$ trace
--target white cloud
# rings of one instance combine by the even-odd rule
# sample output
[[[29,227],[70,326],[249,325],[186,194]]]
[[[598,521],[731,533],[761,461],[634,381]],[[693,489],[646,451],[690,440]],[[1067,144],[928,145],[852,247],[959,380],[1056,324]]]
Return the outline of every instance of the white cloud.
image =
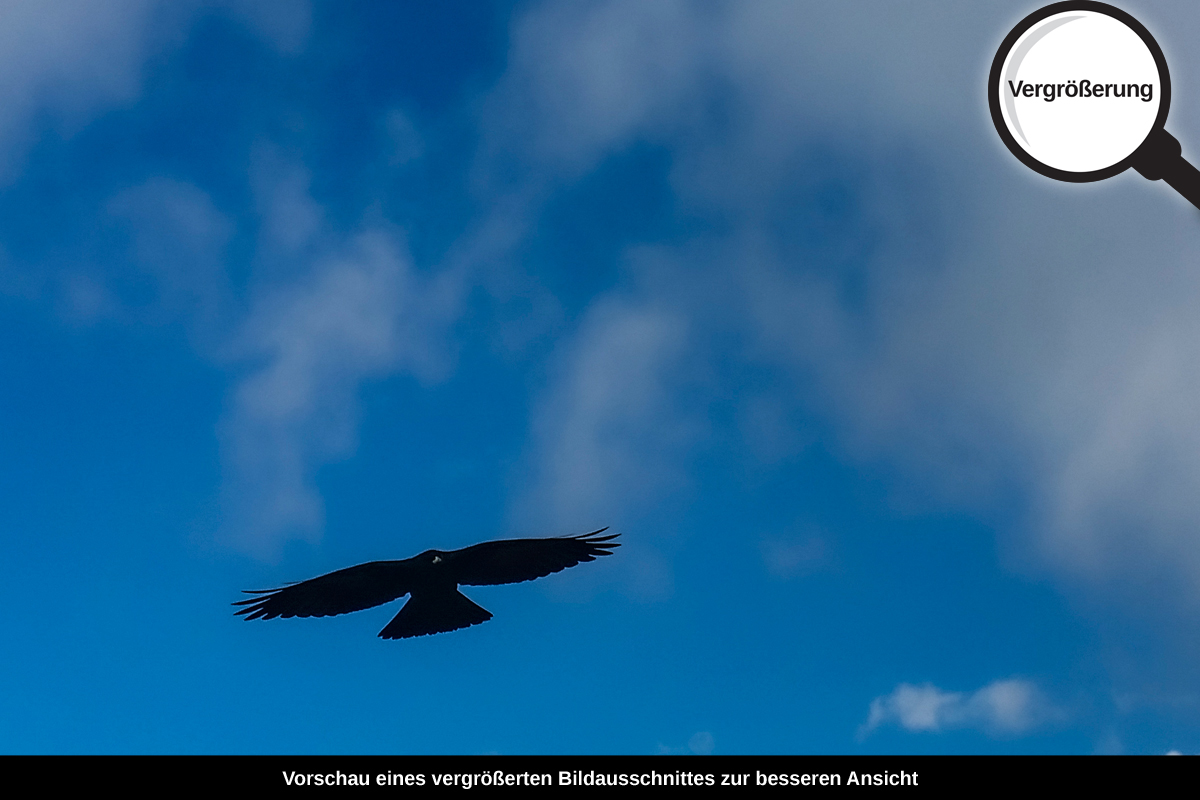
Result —
[[[33,125],[44,114],[67,135],[81,128],[106,109],[135,102],[140,94],[144,62],[161,49],[182,44],[192,21],[203,13],[224,12],[251,28],[282,52],[295,52],[304,45],[312,16],[309,0],[255,0],[206,5],[195,0],[0,0],[0,126],[0,186],[18,174],[28,149],[40,134]]]
[[[612,2],[570,5],[548,3],[520,19],[514,29],[510,69],[491,99],[487,121],[496,149],[515,149],[526,157],[576,175],[589,168],[609,149],[630,143],[636,135],[663,124],[678,125],[679,103],[688,97],[688,88],[704,75],[697,47],[705,42],[696,36],[698,6],[672,0],[647,4],[629,0],[616,0]]]
[[[460,271],[451,269],[425,276],[415,268],[398,231],[380,222],[368,222],[349,235],[334,230],[308,191],[309,173],[273,148],[264,146],[257,151],[251,177],[260,221],[250,306],[224,356],[247,367],[232,393],[220,428],[224,455],[229,536],[236,545],[260,555],[274,555],[287,538],[318,539],[323,528],[323,503],[314,483],[320,466],[351,456],[357,446],[358,394],[364,382],[403,372],[425,382],[439,379],[448,367],[447,326],[457,317],[462,285]]]
[[[0,117],[0,182],[11,178],[31,140],[30,119],[37,111],[50,110],[72,128],[102,107],[134,100],[139,90],[141,65],[147,51],[149,30],[153,22],[154,0],[110,0],[106,2],[71,2],[67,0],[6,0],[0,7],[0,107],[5,111]]]
[[[232,545],[259,556],[273,557],[288,538],[318,539],[323,527],[323,504],[314,482],[321,466],[351,456],[357,446],[358,396],[364,382],[403,372],[425,382],[439,380],[448,369],[447,326],[458,316],[462,285],[461,271],[453,268],[426,275],[416,269],[397,230],[371,219],[349,234],[334,230],[308,192],[308,172],[268,148],[261,148],[252,174],[259,212],[254,263],[245,299],[235,296],[225,271],[225,248],[235,232],[233,223],[195,186],[159,177],[120,193],[107,204],[111,214],[129,226],[131,259],[156,287],[147,314],[151,321],[182,319],[199,341],[200,354],[233,371],[234,381],[219,428],[224,465],[225,539]],[[108,285],[120,283],[120,274],[108,274],[104,285],[76,275],[67,288],[77,316],[123,313],[130,303]]]
[[[260,224],[258,241],[259,247],[260,272],[267,272],[271,278],[289,277],[294,271],[297,257],[320,246],[326,233],[324,212],[309,194],[310,173],[299,164],[289,159],[275,147],[262,145],[257,148],[252,162],[251,179]]]
[[[568,347],[560,354],[554,390],[538,410],[534,431],[536,468],[535,488],[526,503],[527,515],[557,526],[577,527],[580,520],[612,519],[682,481],[673,456],[694,440],[695,424],[675,413],[667,390],[683,370],[679,360],[687,341],[687,325],[678,314],[668,309],[626,304],[615,300],[595,306]]]
[[[237,341],[237,352],[254,366],[235,388],[222,429],[228,468],[227,484],[237,542],[253,552],[273,554],[284,539],[296,536],[312,540],[319,536],[323,522],[322,504],[313,482],[319,466],[351,455],[356,445],[357,396],[363,382],[404,370],[426,381],[439,378],[445,366],[441,347],[445,325],[456,316],[458,293],[452,278],[429,280],[417,274],[397,234],[385,228],[369,227],[309,262],[308,274],[264,292],[250,312]]]
[[[1031,175],[1004,150],[989,122],[981,88],[993,47],[1025,10],[1021,5],[952,8],[940,3],[821,5],[770,3],[712,5],[613,3],[538,6],[517,26],[511,70],[492,99],[488,125],[536,172],[566,180],[638,140],[668,148],[679,206],[721,222],[710,241],[662,247],[659,260],[647,259],[639,284],[596,299],[596,307],[670,308],[675,327],[689,332],[672,359],[735,359],[781,371],[773,395],[745,398],[786,423],[800,412],[831,420],[847,459],[884,465],[919,503],[963,509],[1013,528],[1062,569],[1098,579],[1180,573],[1200,592],[1200,406],[1186,401],[1200,390],[1200,275],[1193,258],[1200,242],[1194,211],[1167,187],[1130,174],[1093,186],[1058,185]],[[637,470],[644,446],[660,472],[686,477],[685,450],[656,449],[644,408],[607,403],[604,426],[647,430],[646,440],[616,448],[590,423],[574,372],[564,371],[548,393],[552,420],[540,439],[547,484],[565,506],[620,496],[620,483],[582,469],[583,462]],[[671,421],[685,408],[695,387],[656,370],[654,416]],[[1154,12],[1167,40],[1200,22],[1195,10],[1176,5]],[[621,351],[637,364],[657,363],[659,345],[652,336]],[[603,335],[590,316],[574,335],[580,353],[598,349]],[[1197,84],[1200,68],[1183,61],[1175,79]],[[666,278],[681,260],[689,264],[686,283]],[[713,338],[731,330],[737,346]]]
[[[698,755],[709,755],[713,753],[715,746],[715,740],[712,733],[705,731],[695,733],[689,740],[688,747],[691,752]]]
[[[1033,683],[1018,678],[994,682],[972,693],[946,692],[931,684],[920,685],[901,684],[890,694],[872,700],[868,719],[860,730],[860,735],[866,735],[883,725],[895,724],[910,732],[940,732],[951,729],[973,728],[995,735],[1013,735],[1024,734],[1045,723],[1061,717],[1061,712],[1048,703]]]
[[[658,754],[663,755],[711,755],[715,748],[715,739],[711,733],[706,731],[701,731],[694,734],[689,740],[686,746],[674,747],[658,743]]]

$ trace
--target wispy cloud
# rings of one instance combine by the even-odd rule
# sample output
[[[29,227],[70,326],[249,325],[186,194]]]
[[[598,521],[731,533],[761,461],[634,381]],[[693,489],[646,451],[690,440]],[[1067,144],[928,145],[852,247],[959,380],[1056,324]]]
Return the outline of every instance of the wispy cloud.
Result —
[[[351,456],[357,445],[358,396],[364,382],[403,372],[425,382],[438,380],[448,369],[447,327],[458,315],[462,281],[456,270],[424,274],[414,266],[400,232],[379,220],[366,220],[356,231],[342,232],[331,227],[322,208],[309,196],[307,171],[270,148],[260,148],[252,175],[258,211],[252,274],[241,294],[234,294],[226,271],[225,250],[235,226],[196,186],[159,177],[120,193],[108,203],[109,212],[129,229],[130,259],[155,288],[145,306],[150,319],[184,320],[199,341],[201,355],[230,370],[234,381],[219,428],[224,466],[224,539],[239,549],[270,558],[288,538],[318,539],[323,527],[323,504],[314,482],[321,466]],[[72,296],[80,314],[129,303],[128,292],[110,290],[120,277],[109,271],[106,284],[79,283]]]
[[[696,423],[677,416],[666,389],[682,368],[679,359],[687,340],[687,324],[672,310],[615,302],[595,306],[570,345],[561,352],[554,390],[539,408],[535,425],[535,481],[526,505],[528,515],[558,525],[577,526],[580,519],[610,519],[647,501],[681,480],[673,455],[693,439]]]
[[[0,106],[6,110],[0,117],[0,182],[12,177],[35,133],[29,127],[38,111],[49,111],[68,128],[77,127],[99,108],[132,100],[140,90],[141,66],[150,45],[149,36],[157,3],[153,0],[113,0],[91,3],[33,0],[10,0],[4,5],[3,24],[0,28]]]
[[[273,553],[284,539],[295,536],[311,540],[320,535],[323,522],[322,502],[313,482],[319,466],[352,455],[357,442],[358,392],[365,381],[404,371],[424,381],[437,380],[447,369],[446,326],[457,317],[461,286],[454,274],[421,275],[415,268],[398,232],[384,225],[369,225],[343,239],[328,231],[304,232],[278,221],[284,216],[268,203],[266,234],[288,253],[301,253],[302,272],[262,288],[231,348],[242,362],[251,365],[232,393],[229,407],[221,427],[228,471],[227,494],[239,542],[255,552]],[[276,201],[306,209],[311,223],[320,229],[319,214],[293,191],[277,192]],[[310,250],[303,249],[311,236],[322,243]]]
[[[493,158],[502,158],[503,151],[513,151],[526,160],[573,178],[590,168],[612,148],[628,145],[637,137],[662,126],[677,127],[686,102],[697,97],[690,91],[704,76],[702,47],[709,41],[703,29],[709,23],[699,7],[673,0],[650,4],[617,0],[587,5],[545,4],[520,19],[514,30],[510,69],[490,99],[487,122]]]
[[[1008,679],[996,681],[974,692],[947,692],[931,684],[920,685],[901,684],[890,694],[876,698],[871,703],[868,719],[860,729],[859,736],[865,736],[883,725],[896,725],[910,732],[936,733],[952,729],[974,728],[993,735],[1017,735],[1026,733],[1061,716],[1061,711],[1052,706],[1033,683],[1022,679]]]
[[[462,279],[453,271],[426,275],[414,267],[400,231],[374,216],[349,230],[335,228],[308,192],[308,172],[290,155],[261,144],[251,155],[250,184],[256,204],[249,220],[221,209],[201,186],[166,175],[153,176],[110,197],[90,242],[99,256],[64,259],[64,266],[42,265],[26,276],[6,257],[0,267],[0,284],[7,293],[41,297],[49,286],[66,319],[86,323],[107,319],[145,323],[183,322],[202,357],[230,370],[234,384],[220,429],[225,471],[226,538],[242,549],[269,556],[289,537],[317,538],[322,526],[322,505],[313,481],[322,464],[352,455],[356,444],[357,396],[364,381],[404,371],[419,380],[436,380],[447,369],[446,326],[456,317]],[[306,45],[313,10],[308,0],[208,4],[154,0],[111,0],[92,2],[6,2],[0,40],[0,184],[18,175],[26,153],[47,123],[70,135],[107,108],[138,101],[144,63],[160,49],[180,46],[197,18],[214,13],[250,28],[280,54],[296,54]],[[410,161],[420,156],[420,138],[414,126],[393,114],[387,124],[397,154]],[[253,242],[235,285],[228,264],[231,241]]]
[[[304,46],[311,22],[310,0],[259,0],[207,4],[194,0],[4,0],[0,37],[0,120],[0,186],[18,173],[28,148],[40,133],[34,126],[49,121],[67,135],[79,129],[105,109],[134,102],[140,93],[144,63],[157,51],[183,43],[192,22],[203,14],[225,14],[250,28],[282,52],[296,52]]]

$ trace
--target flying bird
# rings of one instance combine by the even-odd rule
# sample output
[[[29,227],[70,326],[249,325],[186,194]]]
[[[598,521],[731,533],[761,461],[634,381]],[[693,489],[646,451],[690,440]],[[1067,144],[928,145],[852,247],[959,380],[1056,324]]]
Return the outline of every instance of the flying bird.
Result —
[[[485,622],[493,615],[457,591],[459,585],[499,585],[533,580],[612,553],[620,544],[613,541],[619,534],[601,536],[608,527],[587,534],[552,538],[503,540],[482,543],[454,551],[429,550],[406,560],[369,562],[275,589],[244,591],[255,596],[232,604],[244,607],[235,612],[246,620],[330,616],[368,609],[410,594],[410,598],[378,636],[389,640],[453,631]]]

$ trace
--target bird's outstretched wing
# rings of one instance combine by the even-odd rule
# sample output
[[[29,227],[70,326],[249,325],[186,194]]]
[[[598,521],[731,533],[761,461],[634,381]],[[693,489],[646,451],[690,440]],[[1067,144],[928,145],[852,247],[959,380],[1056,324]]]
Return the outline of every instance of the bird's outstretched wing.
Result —
[[[482,543],[448,553],[446,560],[457,583],[461,585],[495,585],[521,582],[536,579],[612,553],[612,549],[621,546],[613,541],[619,534],[600,536],[607,528],[587,534],[552,538],[505,540]]]
[[[245,615],[245,619],[331,616],[366,609],[389,602],[409,593],[415,568],[409,559],[400,561],[384,561],[370,562],[276,589],[251,591],[246,592],[257,596],[232,604],[246,607],[234,613]]]

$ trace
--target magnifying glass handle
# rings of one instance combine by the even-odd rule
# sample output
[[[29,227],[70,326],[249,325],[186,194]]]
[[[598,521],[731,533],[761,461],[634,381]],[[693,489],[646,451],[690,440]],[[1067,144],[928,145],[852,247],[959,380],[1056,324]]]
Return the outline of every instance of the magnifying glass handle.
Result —
[[[1181,156],[1182,148],[1178,140],[1162,128],[1156,128],[1136,152],[1131,165],[1148,180],[1163,180],[1196,207],[1200,209],[1200,171]]]

